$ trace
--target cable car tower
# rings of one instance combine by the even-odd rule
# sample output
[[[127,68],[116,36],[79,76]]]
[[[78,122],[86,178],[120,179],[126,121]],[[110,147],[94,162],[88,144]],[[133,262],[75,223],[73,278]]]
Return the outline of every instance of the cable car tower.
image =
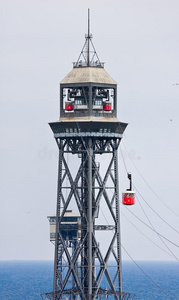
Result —
[[[60,82],[60,120],[49,124],[52,130],[59,149],[59,165],[56,222],[54,273],[54,281],[53,292],[44,294],[45,299],[71,299],[75,300],[112,299],[133,299],[134,295],[122,291],[120,222],[119,199],[118,148],[127,124],[117,121],[117,84],[105,70],[104,65],[99,59],[93,44],[90,32],[90,21],[88,12],[88,33],[85,37],[85,43],[77,62],[73,63],[73,70]],[[71,208],[79,217],[80,222],[73,223],[66,221],[65,230],[72,230],[80,232],[73,252],[63,235],[65,214]]]

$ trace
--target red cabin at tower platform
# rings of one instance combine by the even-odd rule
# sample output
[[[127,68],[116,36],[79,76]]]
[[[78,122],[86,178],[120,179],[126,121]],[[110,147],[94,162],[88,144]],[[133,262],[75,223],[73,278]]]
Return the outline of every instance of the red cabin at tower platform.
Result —
[[[73,111],[74,110],[73,103],[72,101],[66,101],[65,104],[65,111]]]
[[[111,111],[112,110],[111,105],[111,101],[105,101],[103,104],[103,110],[106,111]]]
[[[135,192],[133,191],[128,191],[130,190],[123,192],[122,195],[122,203],[125,205],[134,205],[135,203]]]

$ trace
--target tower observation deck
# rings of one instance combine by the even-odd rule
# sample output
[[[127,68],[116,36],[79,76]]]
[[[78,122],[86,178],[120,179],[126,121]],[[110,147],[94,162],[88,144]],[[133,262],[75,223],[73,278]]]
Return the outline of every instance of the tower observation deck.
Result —
[[[117,121],[117,82],[104,70],[104,63],[100,62],[92,41],[92,37],[90,33],[89,18],[88,13],[88,33],[85,37],[85,43],[77,62],[73,63],[73,70],[60,82],[60,117],[58,121],[49,123],[52,130],[59,149],[59,160],[57,206],[55,222],[56,226],[55,241],[54,276],[53,292],[41,295],[45,299],[71,299],[75,300],[112,299],[133,299],[134,295],[122,291],[121,252],[120,221],[119,198],[118,149],[122,136],[127,124]],[[69,242],[68,244],[63,230],[81,233],[75,240],[75,246],[72,251]],[[72,210],[78,217],[80,222],[64,222],[67,211]]]

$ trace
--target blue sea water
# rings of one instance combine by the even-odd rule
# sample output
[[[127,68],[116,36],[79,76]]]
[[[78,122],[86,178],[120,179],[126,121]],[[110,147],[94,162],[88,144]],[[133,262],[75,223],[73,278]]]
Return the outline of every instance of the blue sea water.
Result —
[[[132,262],[123,262],[123,291],[133,293],[137,296],[133,299],[138,300],[163,300],[168,299],[179,300],[179,266],[177,262],[138,262],[139,268]],[[41,299],[40,293],[52,292],[53,280],[53,262],[49,261],[0,261],[0,300],[36,300]]]

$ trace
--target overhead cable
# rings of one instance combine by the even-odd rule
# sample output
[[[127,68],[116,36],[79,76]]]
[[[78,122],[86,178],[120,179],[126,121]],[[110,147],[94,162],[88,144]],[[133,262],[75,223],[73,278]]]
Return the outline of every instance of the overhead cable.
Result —
[[[179,218],[179,215],[168,206],[156,193],[151,187],[146,180],[137,167],[134,162],[131,158],[131,157],[128,152],[127,148],[123,140],[122,142],[125,148],[129,158],[130,158],[131,161],[137,171],[145,183],[155,196],[170,210],[173,214]],[[122,147],[120,147],[120,151],[121,151],[122,158],[124,158],[123,155],[122,151]],[[126,168],[126,165],[125,166]]]

